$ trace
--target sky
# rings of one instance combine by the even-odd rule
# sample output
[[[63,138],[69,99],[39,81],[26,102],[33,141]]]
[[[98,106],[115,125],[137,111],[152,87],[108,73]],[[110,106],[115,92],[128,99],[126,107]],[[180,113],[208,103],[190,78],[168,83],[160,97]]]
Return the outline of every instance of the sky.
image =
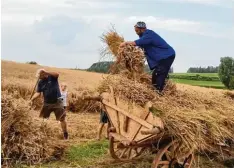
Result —
[[[219,65],[220,57],[229,56],[234,57],[234,0],[28,0],[27,0],[1,0],[2,14],[2,36],[1,34],[2,46],[1,56],[3,60],[11,60],[19,62],[35,61],[42,65],[65,68],[86,68],[91,67],[92,63],[100,61],[100,50],[103,45],[100,39],[101,34],[108,30],[113,24],[117,32],[123,36],[127,42],[139,39],[134,30],[134,24],[138,21],[143,21],[147,23],[147,28],[153,30],[166,40],[176,51],[176,58],[173,67],[175,72],[186,72],[189,67],[202,66],[215,66]]]

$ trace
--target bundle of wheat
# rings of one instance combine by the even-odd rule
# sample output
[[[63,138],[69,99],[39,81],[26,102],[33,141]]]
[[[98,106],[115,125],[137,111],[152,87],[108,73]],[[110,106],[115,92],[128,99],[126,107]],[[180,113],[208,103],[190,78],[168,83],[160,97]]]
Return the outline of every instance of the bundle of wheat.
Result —
[[[219,149],[217,154],[221,157],[227,157],[231,156],[234,157],[233,145],[234,131],[232,128],[234,127],[233,118],[231,119],[227,116],[230,112],[225,113],[221,113],[217,111],[213,110],[196,110],[180,109],[176,107],[169,111],[164,111],[160,114],[160,118],[162,118],[165,124],[165,127],[169,134],[181,140],[187,147],[196,149],[197,151],[202,152],[207,151],[205,152],[212,153],[217,152],[217,149]],[[219,144],[223,144],[223,146],[219,146]]]
[[[144,70],[144,66],[145,58],[143,50],[139,48],[132,45],[126,45],[124,46],[119,48],[118,52],[117,61],[116,63],[121,65],[127,69],[131,72],[142,74]]]
[[[234,110],[234,106],[229,106],[232,102],[231,98],[227,99],[222,93],[215,90],[202,88],[195,88],[191,86],[191,89],[185,90],[177,87],[177,91],[172,95],[166,95],[163,97],[154,101],[154,107],[160,111],[159,117],[163,119],[166,128],[170,135],[172,135],[182,140],[186,146],[196,149],[200,152],[207,152],[212,153],[216,152],[219,157],[227,157],[231,156],[234,157],[234,150],[233,146],[234,134],[234,119],[233,114]],[[224,144],[221,146],[218,144]],[[217,153],[217,149],[220,151]],[[188,88],[190,86],[185,86]]]
[[[33,89],[29,86],[31,85],[25,85],[25,83],[21,83],[17,81],[18,82],[12,83],[8,81],[4,81],[3,83],[2,81],[2,86],[1,90],[10,95],[14,98],[17,99],[21,98],[25,100],[29,100],[32,90]],[[41,108],[43,104],[43,100],[42,95],[37,99],[35,100],[33,105],[33,109],[37,110]]]
[[[2,82],[2,85],[1,90],[3,91],[7,91],[9,95],[10,94],[13,95],[16,99],[18,98],[29,99],[30,93],[31,88],[23,83],[15,82],[13,83],[5,80],[5,81]]]
[[[100,111],[100,106],[98,102],[91,100],[85,100],[84,102],[83,97],[86,96],[91,96],[95,95],[95,91],[93,91],[87,88],[81,87],[75,89],[76,91],[71,93],[68,98],[69,102],[68,103],[68,110],[74,112],[93,112]]]
[[[117,76],[109,76],[104,80],[102,82],[97,89],[99,93],[105,92],[109,90],[109,86],[112,86],[116,95],[128,101],[136,102],[136,103],[140,105],[144,105],[147,102],[155,98],[152,87],[147,87],[143,84],[139,83],[137,83],[121,75]]]
[[[155,91],[152,85],[150,84],[145,83],[141,83],[141,81],[134,81],[121,74],[117,75],[107,77],[102,81],[97,89],[98,92],[100,93],[104,92],[109,91],[109,86],[112,86],[116,95],[117,96],[126,100],[127,101],[134,102],[138,104],[139,105],[144,106],[147,102],[155,99],[155,100],[159,98],[159,96]],[[170,83],[165,87],[170,89],[166,89],[165,94],[169,95],[170,94],[175,94],[175,86],[174,84],[169,82]]]
[[[106,44],[106,45],[101,52],[102,57],[103,56],[108,55],[112,55],[116,57],[118,56],[119,45],[123,42],[124,42],[124,38],[119,35],[115,30],[114,28],[112,29],[108,32],[102,35],[101,38],[102,42]]]
[[[122,69],[126,69],[129,71],[134,74],[134,78],[136,78],[136,74],[140,74],[143,73],[144,69],[144,65],[145,59],[143,50],[139,48],[132,45],[126,45],[122,47],[120,47],[120,43],[124,42],[123,36],[122,38],[114,29],[108,32],[101,37],[102,41],[106,44],[101,54],[104,55],[110,54],[114,56],[115,60],[116,60],[114,64],[111,68],[111,72],[114,73],[119,72],[119,69],[124,70]]]
[[[7,167],[11,167],[12,165],[24,163],[27,164],[34,164],[51,159],[55,155],[59,156],[59,152],[62,155],[65,146],[60,144],[54,140],[53,136],[54,137],[52,129],[46,125],[42,124],[40,125],[31,118],[29,114],[30,110],[27,106],[25,101],[21,98],[19,99],[15,99],[10,95],[2,91],[2,103],[1,105],[2,109],[1,113],[2,129],[1,135],[2,139],[1,138],[2,144],[2,161],[3,165]]]

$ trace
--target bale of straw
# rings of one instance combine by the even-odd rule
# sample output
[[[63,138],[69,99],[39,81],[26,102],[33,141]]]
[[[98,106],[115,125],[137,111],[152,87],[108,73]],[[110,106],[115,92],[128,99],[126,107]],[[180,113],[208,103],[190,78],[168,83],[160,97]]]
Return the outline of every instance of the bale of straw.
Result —
[[[36,122],[30,117],[29,113],[30,111],[25,102],[22,98],[18,99],[13,98],[11,95],[2,92],[2,101],[1,108],[2,106],[1,116],[2,126],[1,124],[2,133],[1,131],[2,151],[2,164],[7,167],[11,167],[17,164],[36,164],[51,159],[55,155],[60,156],[63,152],[64,146],[60,144],[55,141],[52,129],[46,125],[42,124],[41,125]]]

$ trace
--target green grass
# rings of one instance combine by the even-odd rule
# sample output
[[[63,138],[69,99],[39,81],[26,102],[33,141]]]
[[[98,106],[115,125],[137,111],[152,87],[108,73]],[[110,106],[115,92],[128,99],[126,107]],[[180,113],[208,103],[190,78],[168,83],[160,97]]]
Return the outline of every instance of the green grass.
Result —
[[[86,165],[88,162],[89,164],[91,163],[96,159],[97,159],[103,156],[107,153],[108,147],[108,141],[95,141],[91,142],[90,142],[73,146],[70,147],[67,151],[65,158],[67,160],[70,162],[75,162],[79,164],[80,165]]]
[[[177,83],[179,83],[191,85],[204,87],[213,88],[221,89],[225,89],[225,87],[219,79],[218,77],[218,73],[172,73],[171,76],[171,80]],[[198,75],[204,78],[200,78],[197,80],[190,79],[192,75],[193,76],[197,76]],[[212,80],[208,80],[209,77],[213,79]]]
[[[219,81],[198,81],[194,80],[180,79],[170,79],[173,81],[177,83],[187,84],[197,86],[212,88],[225,89],[225,86]]]
[[[108,152],[108,150],[109,144],[107,140],[103,140],[101,141],[92,141],[84,143],[71,146],[68,149],[67,148],[63,158],[60,159],[62,160],[57,160],[32,166],[22,165],[16,167],[19,168],[65,168],[65,167],[69,168],[74,167],[78,168],[85,167],[91,167],[96,165],[100,160],[102,161],[106,156]]]

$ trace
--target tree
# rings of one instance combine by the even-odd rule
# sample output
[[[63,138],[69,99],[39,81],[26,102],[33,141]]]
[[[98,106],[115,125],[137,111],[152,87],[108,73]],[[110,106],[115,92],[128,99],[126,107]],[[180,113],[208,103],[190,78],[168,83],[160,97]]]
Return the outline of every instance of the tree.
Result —
[[[33,61],[31,61],[26,63],[30,64],[37,65],[37,62]]]
[[[229,89],[234,89],[234,58],[230,57],[223,57],[220,59],[219,72],[219,77],[223,84]]]

